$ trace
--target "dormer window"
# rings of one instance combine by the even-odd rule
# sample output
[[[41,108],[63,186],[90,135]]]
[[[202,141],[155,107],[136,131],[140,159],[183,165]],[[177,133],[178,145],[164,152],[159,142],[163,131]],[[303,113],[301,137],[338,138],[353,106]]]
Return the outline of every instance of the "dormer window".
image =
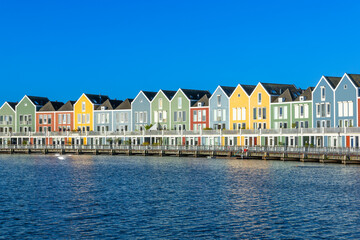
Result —
[[[284,102],[284,98],[278,98],[278,102]]]
[[[306,97],[304,96],[300,96],[300,101],[305,101]]]
[[[203,106],[203,102],[198,102],[198,107],[199,107]]]
[[[101,110],[106,110],[106,107],[105,106],[101,106]]]

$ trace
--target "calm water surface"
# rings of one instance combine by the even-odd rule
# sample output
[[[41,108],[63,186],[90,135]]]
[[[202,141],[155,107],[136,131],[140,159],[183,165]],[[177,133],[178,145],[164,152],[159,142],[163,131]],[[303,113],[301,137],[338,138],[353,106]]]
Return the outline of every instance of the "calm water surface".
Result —
[[[41,239],[45,238],[58,239],[97,239],[101,238],[144,239],[287,239],[360,239],[360,166],[331,165],[291,162],[252,161],[212,159],[139,157],[101,156],[67,156],[62,160],[55,156],[2,156],[0,158],[0,239]]]

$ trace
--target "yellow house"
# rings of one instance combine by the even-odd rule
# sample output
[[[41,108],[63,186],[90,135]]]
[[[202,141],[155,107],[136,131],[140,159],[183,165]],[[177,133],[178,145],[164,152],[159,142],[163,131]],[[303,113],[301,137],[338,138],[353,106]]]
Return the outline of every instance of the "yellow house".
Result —
[[[270,104],[272,99],[280,96],[288,88],[291,92],[297,88],[293,85],[287,84],[281,84],[263,83],[259,82],[250,96],[250,129],[266,129],[270,128]],[[252,142],[250,139],[249,145],[256,145],[259,143],[258,139],[254,138]]]
[[[253,85],[246,85],[238,84],[234,91],[230,97],[230,129],[234,130],[243,129],[249,129],[249,97],[252,92],[255,88],[257,86]]]
[[[245,129],[249,129],[250,124],[250,110],[249,99],[252,92],[256,86],[254,85],[247,85],[239,84],[235,89],[230,97],[229,101],[230,111],[230,129],[233,130]],[[237,141],[236,141],[238,145],[244,145],[244,137],[238,137]]]
[[[85,93],[81,95],[81,96],[76,102],[74,105],[74,124],[75,130],[83,132],[86,132],[93,131],[94,125],[94,111],[95,109],[109,98],[110,97],[102,95],[86,94]]]

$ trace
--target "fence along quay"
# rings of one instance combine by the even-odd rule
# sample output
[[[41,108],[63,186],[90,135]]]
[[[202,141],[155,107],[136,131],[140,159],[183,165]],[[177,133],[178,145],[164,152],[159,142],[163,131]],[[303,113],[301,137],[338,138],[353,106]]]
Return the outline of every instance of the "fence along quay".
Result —
[[[360,163],[360,153],[359,144],[360,128],[352,127],[350,128],[313,128],[287,129],[229,130],[178,131],[157,131],[107,132],[65,132],[29,133],[25,135],[18,133],[1,133],[0,138],[0,153],[32,153],[89,154],[111,154],[173,156],[220,157],[226,157],[255,159],[311,162]]]

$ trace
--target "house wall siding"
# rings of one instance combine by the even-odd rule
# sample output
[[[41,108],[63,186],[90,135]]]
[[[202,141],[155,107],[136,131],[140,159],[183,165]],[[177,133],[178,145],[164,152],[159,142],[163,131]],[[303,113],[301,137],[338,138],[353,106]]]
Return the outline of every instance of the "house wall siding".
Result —
[[[317,126],[317,121],[323,122],[323,120],[326,127],[327,125],[327,121],[331,122],[330,123],[330,127],[334,127],[334,94],[333,89],[324,78],[321,78],[319,82],[317,87],[314,89],[312,98],[313,100],[313,108],[312,106],[313,114],[313,126],[315,129],[318,125]],[[317,110],[316,108],[317,104],[325,104],[327,103],[331,104],[330,105],[330,116],[327,116],[326,111],[326,105],[325,108],[325,116],[322,116],[320,111],[320,116],[317,115]],[[325,87],[325,98],[323,101],[321,98],[321,87]]]
[[[150,103],[149,101],[144,94],[145,93],[140,92],[136,98],[132,103],[131,105],[132,117],[131,116],[132,122],[132,130],[140,130],[140,128],[144,128],[146,125],[150,125],[151,113],[150,109],[151,109]],[[141,113],[143,117],[141,121],[140,117]]]
[[[357,101],[357,93],[358,89],[353,85],[350,79],[345,75],[344,77],[339,84],[335,91],[335,122],[334,127],[340,126],[344,124],[340,124],[340,121],[348,121],[352,120],[353,123],[352,126],[357,126],[357,116],[356,111],[357,111],[356,107]],[[352,110],[352,116],[339,116],[339,102],[343,103],[346,102],[352,102],[353,105]],[[342,115],[344,115],[344,109],[342,109]],[[349,110],[348,108],[348,112],[349,114]]]
[[[229,129],[229,99],[228,97],[219,86],[212,95],[209,100],[210,114],[210,126],[215,129],[219,129],[220,125],[221,127],[222,128]],[[218,103],[218,97],[220,97],[220,101]],[[217,112],[215,116],[215,111]]]

